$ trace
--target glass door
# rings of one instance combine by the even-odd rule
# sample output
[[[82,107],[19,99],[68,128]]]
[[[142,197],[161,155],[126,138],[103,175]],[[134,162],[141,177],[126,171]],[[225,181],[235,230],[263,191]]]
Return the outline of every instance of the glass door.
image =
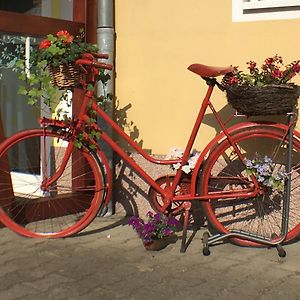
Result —
[[[16,69],[15,65],[18,59],[24,57],[29,61],[30,53],[31,49],[36,46],[39,40],[34,37],[0,34],[0,111],[4,132],[4,136],[7,137],[19,131],[28,129],[39,128],[39,125],[37,121],[39,117],[43,116],[50,117],[50,112],[42,105],[39,107],[32,106],[27,103],[27,98],[18,94],[19,86],[25,83],[18,79],[20,70]],[[14,149],[14,153],[11,153],[14,159],[8,158],[12,168],[11,177],[14,188],[18,186],[23,186],[22,182],[26,181],[28,184],[27,186],[35,189],[39,193],[38,189],[30,184],[36,181],[36,177],[41,175],[41,167],[38,161],[32,161],[38,156],[33,156],[28,160],[28,156],[21,154],[26,152],[26,149],[36,149],[42,156],[41,145],[28,145],[26,141]],[[31,170],[30,174],[21,170]],[[29,168],[29,165],[36,166],[35,168]],[[51,145],[46,145],[50,149]]]

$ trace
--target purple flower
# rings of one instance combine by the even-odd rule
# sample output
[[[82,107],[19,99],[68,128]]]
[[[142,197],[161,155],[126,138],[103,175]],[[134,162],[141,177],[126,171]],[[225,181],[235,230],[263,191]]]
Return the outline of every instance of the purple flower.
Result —
[[[134,227],[134,228],[142,226],[144,224],[143,220],[138,217],[134,216],[130,218],[128,222],[128,224]]]
[[[284,165],[278,168],[271,158],[266,156],[260,158],[256,156],[253,160],[245,159],[246,169],[248,175],[254,175],[259,183],[267,187],[271,187],[273,189],[282,190],[284,186],[284,181],[287,175],[285,171]]]
[[[167,223],[167,225],[175,227],[179,227],[180,226],[180,222],[176,219],[173,217],[169,217]]]
[[[253,166],[253,162],[250,160],[249,159],[245,159],[245,163],[247,168],[252,168]]]
[[[158,213],[153,216],[155,217],[153,217],[156,222],[160,222],[161,221],[163,217],[162,218],[162,214]]]
[[[163,234],[164,236],[168,236],[172,234],[173,231],[169,228],[165,228],[164,230],[163,228]]]
[[[160,213],[153,214],[152,212],[148,212],[146,215],[149,221],[145,222],[140,218],[136,216],[130,218],[128,222],[129,225],[132,226],[144,243],[149,242],[155,239],[160,239],[171,234],[174,230],[180,224],[178,220],[171,216],[165,216],[164,214]]]
[[[149,222],[149,223],[144,224],[143,230],[145,234],[152,234],[155,230],[156,226],[155,228],[155,225]]]

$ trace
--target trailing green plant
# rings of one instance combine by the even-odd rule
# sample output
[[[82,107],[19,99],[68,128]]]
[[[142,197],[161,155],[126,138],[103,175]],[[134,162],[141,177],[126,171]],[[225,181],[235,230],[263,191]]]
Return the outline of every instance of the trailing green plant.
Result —
[[[37,49],[31,49],[31,53],[29,63],[25,59],[19,59],[16,64],[16,67],[20,72],[19,78],[25,83],[19,87],[19,93],[27,97],[29,105],[37,105],[46,104],[50,109],[53,112],[55,106],[61,101],[65,101],[67,107],[71,107],[71,102],[68,89],[62,90],[53,84],[49,68],[58,66],[62,64],[66,64],[73,63],[85,53],[94,53],[98,51],[98,46],[84,42],[84,34],[81,29],[80,34],[74,37],[65,30],[61,30],[55,35],[49,34],[46,39],[42,40]],[[75,146],[79,149],[86,145],[91,150],[95,148],[94,144],[89,142],[89,139],[96,140],[99,136],[99,132],[96,131],[93,124],[97,122],[96,117],[96,113],[91,108],[89,112],[90,118],[81,128],[77,128],[76,138],[74,142]],[[105,108],[105,104],[112,101],[113,97],[107,90],[107,84],[111,78],[108,72],[100,69],[95,81],[101,85],[101,95],[97,96],[97,91],[98,85],[88,84],[86,88],[93,91],[95,96],[95,100],[100,106]],[[62,108],[58,108],[56,111],[57,118],[62,120],[69,126],[75,128],[76,120],[69,116],[69,112]]]
[[[47,105],[52,109],[53,99],[66,100],[67,96],[66,91],[62,91],[57,87],[53,85],[49,71],[49,67],[56,67],[62,64],[66,64],[74,62],[85,53],[92,53],[98,51],[98,46],[84,42],[84,33],[82,29],[78,35],[74,37],[67,30],[60,30],[55,35],[51,34],[47,35],[47,38],[41,41],[38,48],[32,49],[29,61],[29,65],[24,57],[16,62],[16,67],[20,73],[19,78],[25,83],[19,87],[19,92],[20,94],[28,97],[28,103],[31,105],[38,105],[41,101]]]
[[[95,129],[94,124],[97,123],[97,113],[91,107],[91,102],[89,105],[89,119],[84,123],[77,133],[76,138],[74,142],[75,147],[80,149],[84,146],[88,147],[91,150],[95,150],[95,145],[89,141],[91,140],[96,140],[100,137],[100,133]],[[107,85],[110,79],[111,79],[110,75],[103,70],[100,70],[97,78],[98,82],[102,87],[102,92],[99,96],[95,96],[95,100],[99,106],[105,109],[105,104],[111,103],[113,99],[113,95],[107,92]],[[77,121],[68,116],[67,112],[60,109],[57,112],[57,117],[63,119],[66,124],[70,125]],[[87,89],[91,89],[93,90],[97,88],[96,86],[88,85]],[[96,95],[96,91],[94,91],[95,95]]]
[[[33,105],[40,105],[42,101],[42,103],[46,104],[52,112],[53,109],[53,103],[54,99],[65,100],[67,99],[67,91],[62,91],[57,87],[53,85],[51,81],[51,77],[48,70],[46,61],[38,62],[30,67],[30,69],[26,69],[25,60],[21,60],[17,61],[16,66],[17,69],[21,70],[19,77],[19,79],[23,81],[24,85],[19,85],[18,93],[27,97],[28,104]]]

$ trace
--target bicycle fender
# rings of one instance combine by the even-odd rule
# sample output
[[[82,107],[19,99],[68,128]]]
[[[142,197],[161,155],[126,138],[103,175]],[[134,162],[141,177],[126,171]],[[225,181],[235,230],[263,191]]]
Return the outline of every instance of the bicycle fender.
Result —
[[[205,147],[201,153],[198,159],[192,174],[191,183],[192,190],[191,191],[191,195],[195,195],[194,187],[196,186],[197,176],[201,168],[202,164],[208,156],[210,151],[227,137],[223,131],[222,131],[213,138]],[[287,125],[280,123],[268,122],[264,122],[259,121],[255,122],[245,122],[239,123],[228,128],[227,127],[228,134],[232,135],[248,128],[263,127],[268,128],[271,130],[275,129],[279,129],[283,131],[288,131],[289,127]],[[300,139],[300,134],[297,130],[293,130],[293,135]]]

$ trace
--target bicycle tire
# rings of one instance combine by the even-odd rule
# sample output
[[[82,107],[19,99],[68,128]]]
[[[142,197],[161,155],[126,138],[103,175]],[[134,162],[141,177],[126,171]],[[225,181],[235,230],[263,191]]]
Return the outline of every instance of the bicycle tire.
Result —
[[[203,208],[209,223],[218,232],[223,233],[227,233],[232,230],[240,230],[255,235],[259,235],[272,240],[272,236],[279,236],[281,227],[282,217],[282,203],[283,195],[277,189],[267,190],[264,195],[257,196],[253,198],[235,199],[209,199],[209,192],[218,191],[223,191],[230,188],[239,188],[248,184],[234,178],[247,178],[245,166],[237,156],[229,141],[225,139],[216,146],[210,154],[203,165],[201,177],[200,189],[203,195],[207,196],[208,201],[202,201]],[[259,149],[259,155],[270,157],[276,165],[275,169],[279,170],[285,164],[288,140],[284,138],[285,130],[275,127],[270,127],[256,126],[236,133],[232,135],[232,139],[243,153],[247,159],[253,159]],[[288,233],[285,242],[292,240],[299,235],[300,227],[300,203],[299,199],[300,187],[300,172],[296,168],[292,168],[292,173],[290,211]],[[293,136],[293,143],[292,166],[299,166],[300,160],[300,147],[299,134]],[[238,238],[233,238],[232,241],[237,244],[243,246],[263,246],[265,244]]]
[[[97,214],[106,193],[105,176],[97,160],[97,156],[85,147],[81,149],[74,148],[62,175],[47,189],[43,191],[41,186],[46,174],[49,178],[61,164],[62,158],[69,144],[67,137],[55,131],[38,129],[17,133],[0,145],[0,221],[12,230],[21,235],[29,237],[52,238],[67,237],[80,231],[90,224]],[[50,145],[44,148],[48,151],[42,150],[44,145]]]

